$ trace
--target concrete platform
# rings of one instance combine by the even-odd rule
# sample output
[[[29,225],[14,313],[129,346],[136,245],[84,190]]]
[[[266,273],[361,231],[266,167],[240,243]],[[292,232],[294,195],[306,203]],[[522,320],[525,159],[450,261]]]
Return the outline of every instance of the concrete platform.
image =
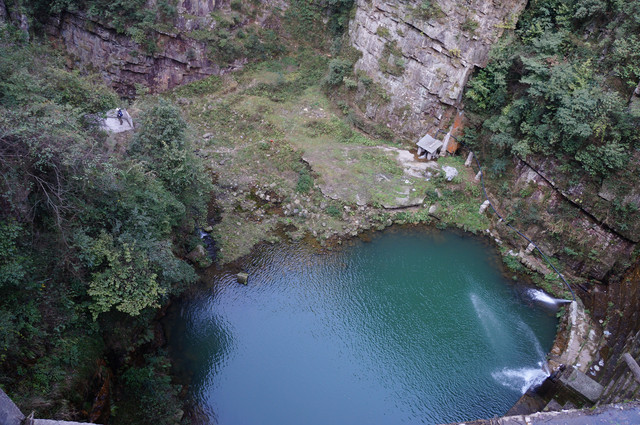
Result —
[[[573,392],[583,397],[592,403],[596,403],[603,391],[603,386],[598,383],[583,373],[573,367],[569,374],[562,374],[559,379],[560,383]]]
[[[20,410],[6,394],[0,388],[0,424],[5,425],[20,425],[22,421],[25,417]]]

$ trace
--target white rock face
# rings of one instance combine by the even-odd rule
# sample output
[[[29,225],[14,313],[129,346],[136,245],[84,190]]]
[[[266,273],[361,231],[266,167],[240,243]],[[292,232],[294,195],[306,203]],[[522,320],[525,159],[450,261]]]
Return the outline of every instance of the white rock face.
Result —
[[[422,135],[437,128],[445,128],[449,126],[456,108],[460,106],[464,87],[474,68],[487,65],[489,49],[499,38],[505,27],[513,27],[526,4],[526,0],[432,0],[435,10],[434,17],[427,19],[420,12],[421,0],[394,1],[390,0],[357,0],[357,10],[350,24],[350,44],[363,53],[355,66],[356,70],[364,72],[387,91],[391,101],[383,105],[365,104],[359,106],[372,119],[386,121],[394,130],[413,136]],[[392,74],[385,70],[385,63],[401,64]],[[401,53],[401,57],[389,54],[390,50]],[[359,96],[366,103],[366,96]]]
[[[100,127],[104,130],[111,133],[119,133],[127,131],[130,131],[134,129],[133,122],[130,115],[126,110],[122,109],[123,115],[121,118],[118,118],[116,109],[112,109],[107,112],[105,118],[100,120]]]
[[[456,177],[458,176],[458,171],[455,167],[447,166],[443,166],[442,169],[445,173],[445,177],[447,181],[451,181]]]

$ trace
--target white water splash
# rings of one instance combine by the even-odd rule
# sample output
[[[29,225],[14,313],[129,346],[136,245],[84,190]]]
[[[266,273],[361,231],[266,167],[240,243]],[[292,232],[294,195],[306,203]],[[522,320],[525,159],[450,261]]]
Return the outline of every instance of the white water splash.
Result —
[[[525,394],[528,389],[538,386],[550,375],[546,370],[546,362],[542,362],[539,368],[521,368],[513,369],[505,368],[500,371],[494,372],[491,374],[494,379],[502,385],[513,390],[520,391],[521,394]]]
[[[523,395],[528,389],[540,386],[550,374],[545,354],[540,343],[532,329],[525,323],[520,321],[517,326],[528,347],[532,346],[537,356],[540,360],[538,363],[538,368],[525,367],[519,368],[505,368],[500,371],[492,372],[492,377],[503,386],[518,391]]]
[[[559,299],[554,298],[549,295],[545,292],[541,290],[537,289],[529,289],[525,292],[531,299],[547,304],[551,305],[555,305],[563,303],[569,303],[569,300]]]
[[[538,367],[504,368],[491,374],[497,382],[506,387],[524,394],[529,389],[538,386],[550,375],[542,346],[530,326],[518,318],[511,318],[508,325],[503,322],[506,318],[499,318],[486,302],[471,292],[470,297],[472,303],[489,339],[493,343],[498,341],[503,342],[505,336],[503,332],[505,326],[517,326],[520,337],[516,349],[528,351],[534,351],[538,360]],[[545,295],[550,300],[555,303],[553,299],[543,292],[539,291],[541,295]]]

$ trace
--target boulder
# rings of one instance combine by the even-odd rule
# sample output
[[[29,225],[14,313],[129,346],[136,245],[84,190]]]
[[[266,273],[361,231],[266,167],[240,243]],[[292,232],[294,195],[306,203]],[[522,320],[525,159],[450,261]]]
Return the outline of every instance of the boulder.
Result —
[[[479,209],[479,214],[483,214],[486,210],[490,204],[488,200],[485,200],[481,205]]]
[[[128,112],[124,109],[122,109],[122,117],[117,117],[117,109],[113,109],[106,112],[106,117],[100,120],[100,128],[109,133],[119,133],[134,130],[134,127],[132,119]]]
[[[445,173],[445,177],[447,181],[451,181],[456,177],[458,176],[458,171],[455,167],[447,166],[443,166],[442,169]]]
[[[24,419],[24,415],[8,396],[0,388],[0,424],[13,425],[20,425]]]
[[[249,273],[241,272],[237,274],[237,281],[242,284],[247,285],[249,275],[247,274]]]
[[[203,245],[199,244],[192,251],[187,254],[186,258],[191,261],[191,262],[200,266],[205,267],[210,264],[210,260],[208,256],[207,252]]]

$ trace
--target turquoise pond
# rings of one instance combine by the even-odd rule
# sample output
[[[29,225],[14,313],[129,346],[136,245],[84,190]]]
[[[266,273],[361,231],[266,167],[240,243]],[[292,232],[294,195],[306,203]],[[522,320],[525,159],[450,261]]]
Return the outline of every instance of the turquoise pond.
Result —
[[[529,386],[545,378],[541,364],[554,339],[557,322],[554,311],[536,304],[525,289],[502,275],[496,250],[478,239],[447,232],[400,228],[375,234],[367,241],[356,239],[331,252],[321,251],[302,243],[262,246],[242,266],[250,275],[248,286],[238,284],[233,273],[222,270],[209,272],[206,285],[175,303],[165,319],[170,351],[178,375],[188,385],[189,395],[202,422],[224,425],[353,424],[437,424],[503,415]]]

